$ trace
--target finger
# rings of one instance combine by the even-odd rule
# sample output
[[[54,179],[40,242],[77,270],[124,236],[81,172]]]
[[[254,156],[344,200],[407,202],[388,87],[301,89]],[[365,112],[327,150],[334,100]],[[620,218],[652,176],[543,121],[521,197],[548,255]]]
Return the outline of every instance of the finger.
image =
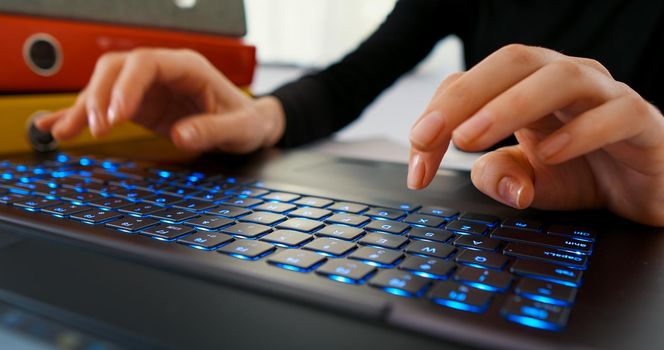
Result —
[[[556,131],[538,144],[537,152],[540,159],[549,164],[558,164],[594,151],[615,143],[628,140],[633,144],[639,147],[648,147],[661,142],[662,130],[664,126],[661,116],[654,107],[637,95],[634,92],[609,101],[580,115]]]
[[[411,149],[409,156],[409,167],[407,179],[407,186],[411,189],[419,189],[425,187],[433,179],[444,154],[447,149],[447,145],[443,145],[444,149],[437,149],[432,151],[422,150],[427,144],[436,143],[433,139],[445,136],[441,133],[444,127],[444,120],[439,112],[433,110],[432,114],[420,117],[415,123],[410,133]],[[443,93],[445,89],[464,74],[463,72],[456,72],[446,77],[436,90],[436,94]]]
[[[54,124],[64,116],[70,108],[66,108],[68,109],[63,109],[47,114],[42,115],[34,119],[34,125],[40,130],[44,132],[50,132]]]
[[[87,89],[79,94],[74,104],[71,108],[67,109],[63,116],[55,122],[51,129],[51,135],[58,140],[66,140],[74,137],[80,133],[87,123],[86,103]]]
[[[148,89],[155,83],[161,83],[178,92],[193,96],[208,96],[206,89],[211,85],[215,87],[221,101],[234,101],[224,94],[238,94],[233,84],[220,74],[214,68],[202,55],[189,50],[181,50],[177,51],[154,49],[139,49],[131,52],[128,56],[123,69],[113,87],[112,98],[108,111],[110,125],[129,120],[136,112]],[[207,106],[200,106],[209,112],[215,112]]]
[[[101,57],[97,62],[92,76],[87,86],[86,110],[89,128],[93,136],[98,137],[110,132],[110,127],[107,121],[106,113],[110,99],[111,91],[113,85],[123,65],[126,55],[125,53],[109,53]]]
[[[534,122],[543,117],[572,105],[577,105],[576,109],[585,109],[594,107],[622,93],[622,89],[618,89],[610,78],[597,70],[569,59],[562,59],[548,64],[497,96],[459,126],[453,133],[454,142],[462,149],[472,151],[477,151],[485,149],[511,135],[516,131]],[[483,127],[490,124],[490,128]]]
[[[428,151],[439,148],[450,141],[452,131],[462,122],[476,112],[483,106],[504,91],[542,67],[547,62],[563,55],[550,50],[536,47],[528,47],[521,45],[508,45],[492,54],[479,63],[447,87],[443,93],[434,96],[422,115],[428,115],[434,111],[438,111],[442,116],[445,126],[442,133],[444,137],[435,138],[433,142],[420,145],[420,149]],[[489,125],[478,125],[482,131],[487,129]]]
[[[410,141],[413,148],[423,151],[430,151],[429,145],[434,144],[440,144],[435,140],[438,138],[444,137],[443,131],[444,127],[444,118],[440,112],[435,110],[418,118],[411,129],[410,136]],[[434,96],[444,93],[447,88],[464,74],[463,72],[456,72],[446,77],[437,88]]]
[[[515,208],[521,209],[531,206],[535,196],[534,175],[532,167],[527,158],[519,148],[519,146],[509,146],[497,150],[484,155],[477,160],[473,166],[471,173],[471,178],[474,185],[481,191],[487,195],[498,201]]]
[[[244,153],[252,151],[260,147],[264,141],[260,135],[265,133],[255,132],[260,125],[256,125],[255,118],[249,116],[248,112],[244,110],[223,114],[206,114],[191,116],[176,122],[171,129],[171,137],[176,146],[189,150],[196,151],[204,151],[216,148],[225,151],[235,153]]]

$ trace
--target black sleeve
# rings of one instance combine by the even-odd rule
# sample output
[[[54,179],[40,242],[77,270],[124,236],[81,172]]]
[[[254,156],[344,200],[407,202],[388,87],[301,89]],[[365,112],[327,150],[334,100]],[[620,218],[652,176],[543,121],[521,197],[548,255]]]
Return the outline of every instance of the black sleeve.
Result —
[[[428,54],[439,40],[451,33],[454,25],[453,21],[462,21],[460,14],[452,8],[441,9],[442,5],[447,5],[452,1],[401,0],[377,30],[354,51],[349,54],[339,62],[317,73],[307,75],[295,81],[282,86],[272,93],[282,103],[286,117],[286,131],[278,145],[288,147],[295,146],[328,136],[356,119],[367,106],[384,90],[392,84],[403,74],[410,70]]]

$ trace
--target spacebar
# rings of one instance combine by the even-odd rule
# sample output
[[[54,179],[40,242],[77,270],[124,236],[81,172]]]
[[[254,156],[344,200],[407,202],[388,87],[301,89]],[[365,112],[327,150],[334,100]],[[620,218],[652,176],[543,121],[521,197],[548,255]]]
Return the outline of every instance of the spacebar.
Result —
[[[585,270],[587,265],[587,256],[572,253],[544,247],[534,246],[522,244],[510,243],[504,249],[503,253],[510,256],[527,259],[543,261],[559,265],[567,266],[574,269]]]

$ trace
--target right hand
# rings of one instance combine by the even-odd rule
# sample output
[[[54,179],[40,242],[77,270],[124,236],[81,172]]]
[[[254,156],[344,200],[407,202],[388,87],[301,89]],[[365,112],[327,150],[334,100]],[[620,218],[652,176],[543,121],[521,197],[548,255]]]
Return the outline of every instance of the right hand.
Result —
[[[234,153],[245,153],[276,144],[281,137],[285,126],[285,116],[280,102],[273,97],[252,98],[236,87],[201,55],[190,50],[136,49],[129,52],[107,53],[99,59],[91,79],[72,107],[45,116],[34,122],[41,131],[50,132],[58,140],[70,139],[79,134],[87,124],[94,137],[104,137],[114,125],[131,120],[150,129],[163,136],[171,138],[175,145],[183,149],[197,151],[219,150]]]

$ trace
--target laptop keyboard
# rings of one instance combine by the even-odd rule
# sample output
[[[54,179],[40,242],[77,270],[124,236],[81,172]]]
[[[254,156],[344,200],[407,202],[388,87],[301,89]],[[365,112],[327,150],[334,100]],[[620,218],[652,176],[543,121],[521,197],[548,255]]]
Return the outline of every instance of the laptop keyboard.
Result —
[[[544,223],[523,218],[502,218],[487,214],[462,212],[449,208],[395,202],[387,205],[352,202],[337,198],[323,198],[277,190],[259,182],[223,176],[152,168],[122,159],[101,159],[61,154],[40,164],[20,164],[9,161],[0,162],[0,203],[21,208],[39,215],[50,215],[67,220],[104,227],[120,234],[144,235],[169,244],[181,244],[201,251],[214,251],[248,262],[263,260],[274,267],[304,274],[312,274],[344,284],[361,285],[405,298],[422,298],[442,307],[483,315],[499,293],[507,295],[500,308],[502,317],[517,324],[552,331],[564,330],[593,248],[596,233],[584,228]]]

